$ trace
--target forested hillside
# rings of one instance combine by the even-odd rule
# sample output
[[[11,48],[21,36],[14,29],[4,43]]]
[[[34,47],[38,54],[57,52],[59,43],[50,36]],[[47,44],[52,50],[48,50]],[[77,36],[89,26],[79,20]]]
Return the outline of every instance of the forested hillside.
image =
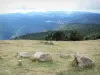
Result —
[[[28,34],[14,38],[15,39],[25,39],[38,40],[44,40],[45,39],[45,35],[46,37],[49,33],[50,35],[48,36],[55,35],[53,33],[58,31],[62,31],[67,37],[70,37],[68,36],[70,32],[71,33],[73,31],[77,31],[83,38],[84,40],[84,38],[89,39],[93,39],[100,38],[100,25],[98,24],[65,24],[67,25],[63,25],[57,28],[56,30],[52,31],[44,32],[36,33]],[[66,41],[67,39],[67,38],[65,39]],[[59,37],[58,35],[57,37]]]

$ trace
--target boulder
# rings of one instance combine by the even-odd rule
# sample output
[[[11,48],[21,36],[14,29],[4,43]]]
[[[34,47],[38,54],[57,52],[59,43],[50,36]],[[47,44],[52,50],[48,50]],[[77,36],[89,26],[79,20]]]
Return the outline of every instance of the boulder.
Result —
[[[77,53],[74,55],[76,63],[79,67],[83,68],[88,67],[92,67],[94,64],[94,62],[89,58],[85,56],[83,56],[78,53]]]
[[[29,58],[35,53],[33,52],[20,52],[16,53],[16,57],[17,56],[25,58]]]
[[[52,59],[52,57],[50,53],[46,52],[36,52],[36,54],[35,52],[33,56],[32,54],[31,60],[42,61],[51,61]]]

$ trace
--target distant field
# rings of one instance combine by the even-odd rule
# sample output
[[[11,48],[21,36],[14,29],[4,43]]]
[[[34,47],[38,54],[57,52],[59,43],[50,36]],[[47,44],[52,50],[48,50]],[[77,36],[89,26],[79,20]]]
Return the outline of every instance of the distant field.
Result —
[[[0,75],[100,75],[100,40],[96,40],[82,41],[52,41],[55,44],[53,45],[48,45],[43,43],[44,41],[27,40],[8,40],[2,41],[1,39],[0,44]],[[41,62],[39,63],[30,61],[29,59],[25,59],[21,58],[22,62],[23,62],[23,66],[18,66],[17,63],[18,58],[15,57],[15,53],[17,52],[21,52],[23,51],[39,51],[48,52],[52,53],[53,58],[53,62]],[[73,59],[73,55],[75,52],[79,52],[83,55],[90,57],[95,63],[95,68],[91,69],[78,70],[78,69],[72,66],[71,67],[71,63]],[[70,56],[67,59],[59,57],[59,54]]]

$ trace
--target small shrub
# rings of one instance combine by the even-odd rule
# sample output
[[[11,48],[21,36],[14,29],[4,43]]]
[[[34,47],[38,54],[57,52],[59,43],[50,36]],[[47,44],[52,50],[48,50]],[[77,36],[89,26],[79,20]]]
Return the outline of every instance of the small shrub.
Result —
[[[4,59],[1,57],[0,55],[0,59]]]
[[[75,58],[72,62],[72,64],[71,62],[72,67],[77,67],[78,65],[77,59]]]
[[[18,66],[22,66],[22,60],[18,60],[17,63]]]

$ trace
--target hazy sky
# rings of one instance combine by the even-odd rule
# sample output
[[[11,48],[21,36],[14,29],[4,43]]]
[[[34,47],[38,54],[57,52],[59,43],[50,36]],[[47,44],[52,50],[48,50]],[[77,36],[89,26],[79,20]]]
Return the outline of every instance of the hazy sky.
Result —
[[[85,10],[90,11],[99,12],[100,8],[100,0],[0,0],[0,13],[9,13],[22,12],[24,13],[34,11],[52,11],[52,10],[54,11],[59,10],[57,11],[62,10],[66,11],[81,10]]]

